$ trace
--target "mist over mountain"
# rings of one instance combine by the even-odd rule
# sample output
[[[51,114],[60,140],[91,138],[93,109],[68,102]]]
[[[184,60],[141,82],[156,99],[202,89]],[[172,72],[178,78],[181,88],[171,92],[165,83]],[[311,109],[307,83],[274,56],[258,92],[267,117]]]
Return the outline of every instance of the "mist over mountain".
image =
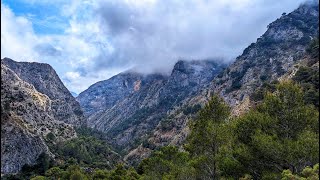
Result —
[[[233,115],[238,115],[245,112],[252,106],[250,99],[255,90],[264,84],[280,78],[292,71],[297,62],[301,61],[310,42],[318,35],[318,3],[309,3],[300,6],[292,12],[284,14],[268,25],[267,31],[258,38],[256,42],[247,47],[241,55],[237,57],[235,62],[228,64],[221,64],[219,59],[210,65],[210,61],[177,61],[170,75],[162,76],[145,75],[137,73],[121,73],[107,80],[96,83],[80,94],[77,98],[87,117],[89,126],[107,133],[112,143],[129,152],[125,158],[131,162],[135,162],[150,153],[150,149],[169,144],[181,144],[187,135],[187,123],[197,108],[206,103],[212,94],[219,94],[231,106]]]
[[[148,0],[139,1],[125,0],[121,1],[115,0],[90,0],[83,2],[72,1],[44,2],[36,0],[30,2],[19,0],[16,5],[6,1],[1,1],[2,37],[2,57],[9,57],[23,61],[36,61],[49,63],[57,72],[68,89],[79,94],[95,82],[107,79],[123,71],[134,68],[140,73],[164,72],[169,75],[178,59],[190,60],[213,59],[220,59],[226,62],[232,62],[250,43],[255,41],[266,29],[268,24],[285,12],[290,12],[306,0],[260,1],[237,0],[225,1],[206,1],[202,0],[172,1]],[[31,5],[47,10],[42,14],[25,12]],[[19,8],[15,11],[18,6],[27,8]],[[56,35],[49,32],[58,32]]]
[[[298,1],[251,1],[245,0],[217,1],[169,1],[151,0],[135,1],[131,0],[119,1],[114,0],[62,1],[19,0],[16,4],[3,0],[1,4],[1,19],[6,27],[0,30],[5,40],[1,42],[1,49],[19,59],[1,58],[1,179],[7,180],[12,179],[129,179],[133,180],[152,179],[319,179],[319,2],[310,0],[302,4]],[[24,62],[26,56],[31,61],[39,61],[35,57],[46,63]],[[32,10],[42,7],[44,14]],[[25,15],[25,11],[35,13]],[[46,16],[53,12],[56,16]]]

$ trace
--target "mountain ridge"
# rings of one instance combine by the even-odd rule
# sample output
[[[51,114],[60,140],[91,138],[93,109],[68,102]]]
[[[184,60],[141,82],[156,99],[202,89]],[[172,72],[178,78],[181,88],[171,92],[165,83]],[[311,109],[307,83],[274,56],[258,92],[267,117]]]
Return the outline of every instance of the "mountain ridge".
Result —
[[[129,88],[125,90],[126,96],[120,97],[124,99],[110,106],[104,110],[100,110],[88,117],[88,125],[102,131],[109,133],[111,141],[117,145],[130,147],[133,141],[130,139],[139,139],[149,133],[150,129],[154,128],[162,118],[166,116],[168,110],[175,107],[187,97],[193,94],[194,95],[204,86],[210,82],[225,66],[225,64],[218,64],[217,62],[208,60],[202,61],[184,61],[180,60],[176,64],[172,71],[171,75],[167,76],[159,74],[144,75],[133,73],[133,75],[126,73],[128,80],[120,78],[124,76],[122,74],[116,75],[108,80],[97,83],[96,85],[103,83],[115,84],[121,86],[127,84]],[[81,98],[85,97],[84,94],[80,94],[77,99],[83,107]],[[99,91],[109,92],[109,90],[100,88]],[[115,78],[120,81],[114,82]],[[90,89],[85,91],[90,93]],[[98,97],[97,97],[97,99],[103,99]],[[123,133],[117,134],[120,132],[125,132]],[[94,85],[90,87],[96,87]]]
[[[61,99],[58,98],[71,96],[71,94],[61,95],[66,91],[59,91],[49,93],[54,89],[42,89],[41,85],[35,83],[37,78],[41,78],[35,73],[31,73],[38,70],[44,72],[51,69],[51,73],[55,72],[48,64],[34,63],[21,63],[24,65],[7,58],[1,60],[1,174],[15,173],[19,172],[24,165],[31,165],[35,164],[38,157],[41,153],[45,153],[55,158],[55,154],[48,149],[48,144],[54,144],[59,141],[65,141],[77,137],[74,126],[82,125],[83,117],[75,115],[72,110],[68,109],[58,113],[65,113],[70,118],[65,121],[57,118],[63,117],[56,113],[61,110],[55,108],[59,104],[55,103]],[[65,88],[60,79],[52,81],[49,87],[56,86]],[[24,64],[31,64],[34,69],[28,75],[34,77],[27,79],[27,73],[30,68]],[[60,100],[73,108],[74,104],[66,99]],[[57,75],[50,78],[59,78]],[[46,75],[51,76],[50,71]],[[55,98],[53,101],[50,96]],[[7,64],[14,69],[9,68]],[[68,123],[74,123],[73,125]],[[38,91],[39,89],[43,92]]]
[[[24,81],[34,85],[35,88],[40,92],[47,95],[52,101],[52,105],[55,112],[54,116],[59,120],[78,126],[85,122],[81,108],[79,104],[73,97],[69,90],[65,87],[63,83],[55,71],[50,65],[45,63],[29,62],[16,62],[9,58],[5,58],[1,60],[6,66],[12,70]],[[77,120],[80,119],[80,121]]]
[[[280,79],[297,70],[295,67],[300,61],[303,61],[307,48],[313,37],[317,36],[319,32],[318,10],[319,4],[304,4],[289,14],[284,15],[268,25],[268,29],[257,41],[246,48],[240,56],[221,73],[205,88],[204,88],[195,96],[185,99],[184,104],[189,107],[205,104],[213,94],[219,94],[232,108],[232,115],[238,116],[248,111],[255,104],[251,96],[254,90],[266,83]],[[145,142],[140,144],[137,148],[130,151],[125,158],[130,161],[138,161],[148,156],[155,147],[170,145],[176,145],[181,146],[189,131],[187,124],[190,119],[194,119],[196,114],[188,114],[180,113],[184,109],[178,108],[169,113],[174,116],[168,119],[172,127],[168,129],[161,128],[161,123],[154,129],[153,134],[150,135]]]

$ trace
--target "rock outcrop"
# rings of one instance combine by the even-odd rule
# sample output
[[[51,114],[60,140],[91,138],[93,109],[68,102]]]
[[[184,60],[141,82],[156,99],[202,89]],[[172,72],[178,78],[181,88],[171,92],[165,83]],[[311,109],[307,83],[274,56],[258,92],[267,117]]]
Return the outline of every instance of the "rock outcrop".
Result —
[[[67,123],[75,126],[79,126],[85,123],[83,113],[79,104],[72,95],[69,91],[64,85],[55,71],[49,64],[32,62],[17,62],[12,60],[8,58],[5,58],[0,61],[18,75],[20,79],[34,86],[37,91],[48,96],[52,103],[51,105],[54,114],[54,118],[60,121],[63,121]]]
[[[72,107],[66,99],[67,95],[60,95],[64,92],[64,87],[60,80],[47,82],[57,77],[48,77],[56,72],[47,71],[49,75],[46,80],[42,79],[45,74],[46,70],[51,70],[51,66],[38,63],[19,63],[6,58],[1,61],[1,174],[16,173],[26,164],[31,165],[35,163],[39,155],[44,152],[52,156],[55,156],[48,148],[47,143],[54,143],[58,141],[62,141],[76,137],[76,133],[71,123],[78,125],[82,120],[82,116],[76,116],[71,110],[65,117],[70,117],[65,121],[58,119],[63,117],[60,113],[57,102],[64,102],[64,107]],[[65,98],[61,100],[56,97]],[[13,67],[13,70],[7,66]],[[50,96],[55,98],[52,100]],[[64,109],[63,113],[67,113]],[[30,70],[29,75],[27,70]],[[46,92],[46,94],[41,92]]]
[[[107,80],[98,82],[89,87],[88,89],[80,93],[76,99],[81,105],[83,109],[86,116],[90,116],[95,113],[99,111],[103,111],[104,110],[109,109],[117,103],[139,90],[142,87],[140,86],[150,82],[145,82],[141,85],[141,80],[146,77],[141,74],[133,72],[125,72],[117,75]]]
[[[219,94],[233,107],[240,105],[244,101],[259,87],[264,83],[276,80],[282,76],[292,68],[292,66],[304,56],[306,48],[314,37],[318,36],[319,30],[318,28],[319,24],[319,4],[312,4],[308,3],[302,5],[291,13],[282,16],[275,21],[268,25],[268,29],[261,37],[257,39],[256,43],[253,43],[243,51],[243,54],[236,58],[235,62],[230,65],[225,71],[222,77],[215,79],[211,85],[210,89]]]

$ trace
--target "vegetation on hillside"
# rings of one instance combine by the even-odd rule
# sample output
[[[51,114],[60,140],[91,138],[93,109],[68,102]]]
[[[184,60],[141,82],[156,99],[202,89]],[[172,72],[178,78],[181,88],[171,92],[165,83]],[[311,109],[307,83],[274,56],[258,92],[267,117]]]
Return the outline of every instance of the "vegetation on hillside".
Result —
[[[305,93],[304,96],[305,101],[308,103],[314,104],[315,106],[319,108],[319,38],[314,38],[307,49],[306,48],[307,53],[309,56],[308,61],[306,66],[301,66],[298,70],[293,78],[293,80],[301,85]]]
[[[189,126],[191,131],[183,147],[166,146],[154,151],[150,157],[145,159],[136,168],[130,167],[122,162],[121,158],[107,143],[106,135],[90,128],[82,127],[77,129],[78,137],[64,142],[55,143],[55,137],[49,133],[46,139],[51,151],[56,153],[55,159],[44,153],[40,154],[35,165],[29,166],[25,164],[20,174],[4,176],[0,179],[21,179],[44,180],[58,179],[63,180],[135,180],[139,179],[146,180],[163,179],[167,180],[176,179],[182,180],[205,179],[239,179],[243,180],[262,179],[303,180],[314,180],[319,179],[319,84],[318,56],[319,42],[317,37],[312,42],[307,51],[310,58],[306,66],[301,66],[291,81],[277,82],[279,81],[265,82],[250,98],[259,104],[245,114],[239,117],[230,117],[230,108],[219,96],[214,95],[208,103],[202,108],[198,105],[183,109],[184,114],[194,113],[199,109],[197,118],[190,122]],[[173,119],[169,119],[162,124],[163,129],[170,128]],[[145,114],[138,115],[137,119]]]
[[[109,166],[99,164],[92,165],[96,162],[108,162],[104,153],[107,148],[97,137],[90,137],[81,135],[76,139],[65,143],[58,154],[65,159],[64,163],[53,163],[48,156],[42,156],[34,167],[25,167],[21,174],[15,177],[22,179],[26,177],[37,179],[122,179],[126,180],[143,179],[270,179],[281,179],[285,180],[294,179],[318,179],[319,165],[319,112],[312,102],[305,101],[305,94],[300,86],[293,82],[289,81],[276,84],[273,93],[267,92],[259,105],[242,116],[235,118],[230,118],[230,109],[222,99],[217,96],[213,96],[206,106],[200,110],[196,119],[190,123],[191,132],[183,149],[167,146],[153,152],[151,156],[143,160],[136,169],[119,164],[111,170]],[[9,179],[13,177],[5,177]]]

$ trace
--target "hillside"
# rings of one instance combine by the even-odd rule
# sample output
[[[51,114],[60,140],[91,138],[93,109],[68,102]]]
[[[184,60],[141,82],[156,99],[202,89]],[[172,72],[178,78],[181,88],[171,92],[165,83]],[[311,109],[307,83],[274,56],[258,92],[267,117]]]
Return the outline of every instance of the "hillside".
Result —
[[[182,108],[178,108],[174,109],[170,112],[171,116],[163,119],[144,142],[137,148],[132,150],[125,158],[130,161],[136,162],[149,155],[153,149],[167,145],[181,145],[189,133],[188,122],[196,117],[196,112],[190,113],[186,113],[185,108],[191,109],[198,105],[203,106],[210,98],[215,93],[220,95],[232,108],[231,115],[238,116],[246,112],[256,104],[253,93],[259,90],[259,88],[272,82],[287,78],[292,78],[297,70],[301,66],[301,62],[308,61],[312,59],[307,51],[312,40],[318,36],[319,31],[318,27],[319,25],[318,16],[319,18],[318,4],[304,4],[292,12],[279,18],[268,26],[268,30],[254,43],[247,47],[239,57],[228,67],[211,81],[209,85],[203,89],[194,96],[190,96],[183,101]]]
[[[62,141],[76,137],[76,133],[72,125],[66,123],[55,118],[56,111],[53,110],[52,101],[47,95],[41,93],[31,84],[22,80],[16,73],[9,68],[1,60],[1,173],[17,173],[26,164],[34,164],[39,155],[44,152],[52,156],[54,156],[50,151],[46,143],[47,141],[51,141],[54,143],[58,141]],[[49,138],[54,136],[54,139]],[[78,121],[81,119],[75,119]]]
[[[313,38],[318,36],[319,30],[319,4],[303,4],[291,13],[282,16],[268,25],[268,30],[254,43],[253,43],[243,51],[243,54],[236,58],[235,62],[226,69],[222,76],[214,80],[211,86],[210,90],[220,94],[232,107],[236,107],[232,113],[236,115],[242,112],[237,112],[242,102],[246,101],[256,89],[266,83],[276,80],[292,69],[294,65],[304,58],[306,49]]]
[[[32,62],[17,62],[9,58],[1,59],[1,179],[30,179],[34,180],[45,179],[222,179],[319,179],[319,3],[310,2],[301,5],[291,13],[285,13],[267,26],[267,30],[229,64],[218,60],[180,60],[176,62],[170,74],[153,73],[144,74],[129,70],[94,84],[77,96],[66,88],[54,69],[48,64]]]
[[[201,89],[211,82],[216,75],[224,69],[225,65],[223,64],[220,65],[213,61],[178,61],[174,67],[170,76],[158,74],[143,75],[130,72],[126,73],[122,73],[111,78],[93,85],[87,90],[80,94],[77,98],[83,108],[87,110],[87,114],[90,114],[91,109],[86,107],[97,105],[96,112],[88,116],[88,125],[91,127],[107,133],[114,145],[123,147],[127,150],[140,144],[157,125],[163,119],[170,115],[168,112],[179,107],[184,100],[188,97],[196,95]]]
[[[16,62],[8,58],[5,58],[0,61],[18,75],[22,80],[28,83],[33,85],[37,91],[48,96],[52,103],[52,111],[53,109],[55,119],[77,126],[79,126],[85,122],[83,114],[79,104],[68,90],[64,85],[53,68],[49,64],[39,63],[20,62]]]

